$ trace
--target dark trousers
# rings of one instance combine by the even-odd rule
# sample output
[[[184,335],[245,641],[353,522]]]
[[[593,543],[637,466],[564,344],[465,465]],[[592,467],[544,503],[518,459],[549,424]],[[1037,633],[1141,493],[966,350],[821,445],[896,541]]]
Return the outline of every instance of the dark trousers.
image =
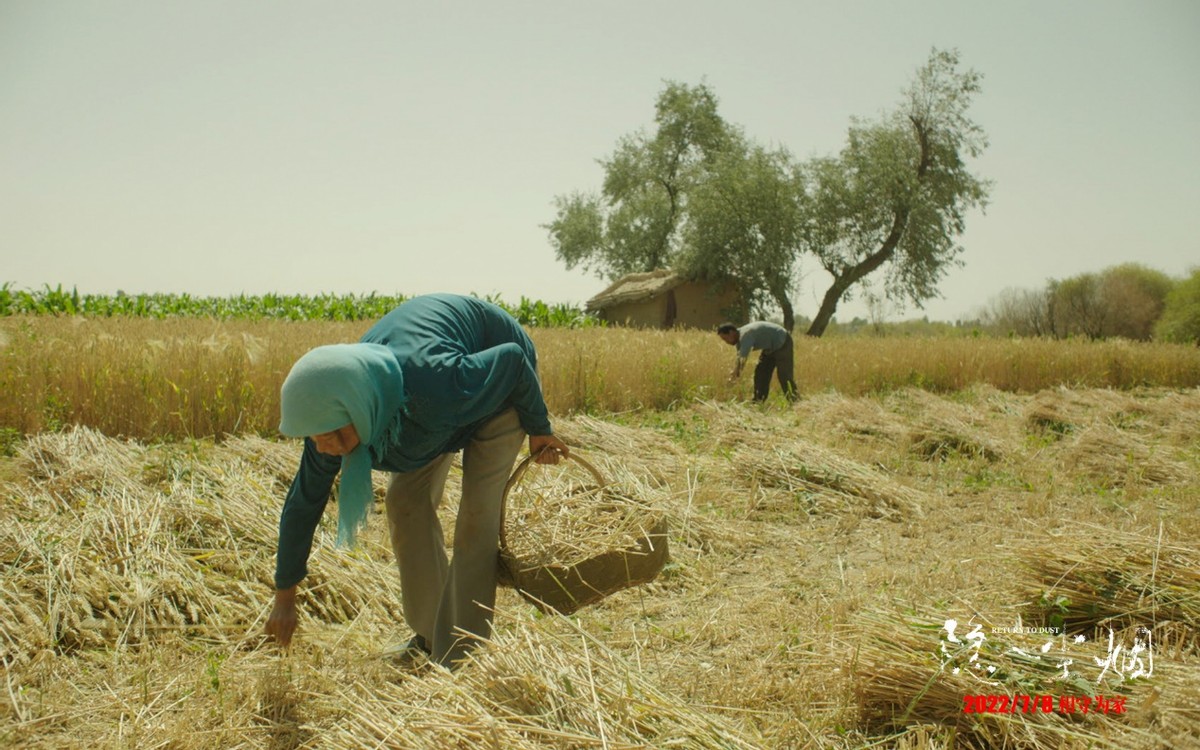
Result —
[[[763,351],[755,368],[754,375],[754,401],[765,401],[768,396],[772,371],[776,373],[782,392],[790,401],[796,399],[798,391],[794,378],[793,349],[793,340],[789,333],[783,346],[773,351]]]

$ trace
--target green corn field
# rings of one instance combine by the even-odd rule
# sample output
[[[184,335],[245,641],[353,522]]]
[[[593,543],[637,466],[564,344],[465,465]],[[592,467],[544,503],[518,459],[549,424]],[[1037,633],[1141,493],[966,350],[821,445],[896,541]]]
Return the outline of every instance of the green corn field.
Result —
[[[10,282],[0,286],[0,317],[16,315],[78,315],[94,317],[131,317],[156,319],[193,317],[223,320],[302,320],[361,321],[381,317],[406,299],[402,294],[389,295],[372,292],[360,295],[352,294],[283,295],[276,294],[205,297],[170,293],[130,294],[80,294],[76,288],[65,290],[61,284],[53,287],[46,285],[40,290],[15,290]],[[483,298],[504,308],[522,324],[531,327],[559,327],[576,328],[600,325],[601,321],[575,306],[564,303],[548,303],[522,296],[516,304],[507,303],[493,294]]]

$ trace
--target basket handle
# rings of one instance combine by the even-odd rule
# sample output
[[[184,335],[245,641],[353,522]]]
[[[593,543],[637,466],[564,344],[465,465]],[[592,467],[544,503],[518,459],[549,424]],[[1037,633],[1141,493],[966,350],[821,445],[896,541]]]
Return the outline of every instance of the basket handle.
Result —
[[[548,446],[541,449],[538,453],[527,455],[516,467],[505,485],[500,506],[499,533],[499,550],[502,552],[508,549],[505,528],[507,498],[511,489],[520,481],[532,463],[545,451],[552,449]],[[598,469],[575,452],[571,452],[561,457],[577,462],[585,468],[596,480],[601,489],[608,484]]]

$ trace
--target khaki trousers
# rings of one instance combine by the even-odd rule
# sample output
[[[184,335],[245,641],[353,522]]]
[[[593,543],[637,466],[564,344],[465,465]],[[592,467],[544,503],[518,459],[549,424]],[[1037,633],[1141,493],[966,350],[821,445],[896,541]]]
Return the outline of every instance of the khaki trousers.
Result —
[[[437,515],[453,454],[444,454],[417,471],[393,474],[386,497],[386,503],[392,547],[400,571],[404,617],[413,631],[426,639],[432,650],[432,660],[451,668],[483,638],[489,637],[496,593],[500,513],[503,492],[525,435],[514,409],[509,409],[490,419],[477,430],[463,452],[462,496],[454,530],[452,558],[447,556],[442,528]]]

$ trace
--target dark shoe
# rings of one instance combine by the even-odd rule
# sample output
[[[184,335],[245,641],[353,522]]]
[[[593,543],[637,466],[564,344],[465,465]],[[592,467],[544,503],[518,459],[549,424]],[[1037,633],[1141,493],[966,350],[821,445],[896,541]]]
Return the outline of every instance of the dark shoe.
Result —
[[[431,654],[431,648],[424,636],[416,633],[405,646],[405,651],[419,651],[427,656]]]
[[[416,634],[400,649],[393,654],[392,659],[397,666],[407,669],[414,669],[423,664],[428,663],[431,655],[431,649],[427,641],[423,636]]]

